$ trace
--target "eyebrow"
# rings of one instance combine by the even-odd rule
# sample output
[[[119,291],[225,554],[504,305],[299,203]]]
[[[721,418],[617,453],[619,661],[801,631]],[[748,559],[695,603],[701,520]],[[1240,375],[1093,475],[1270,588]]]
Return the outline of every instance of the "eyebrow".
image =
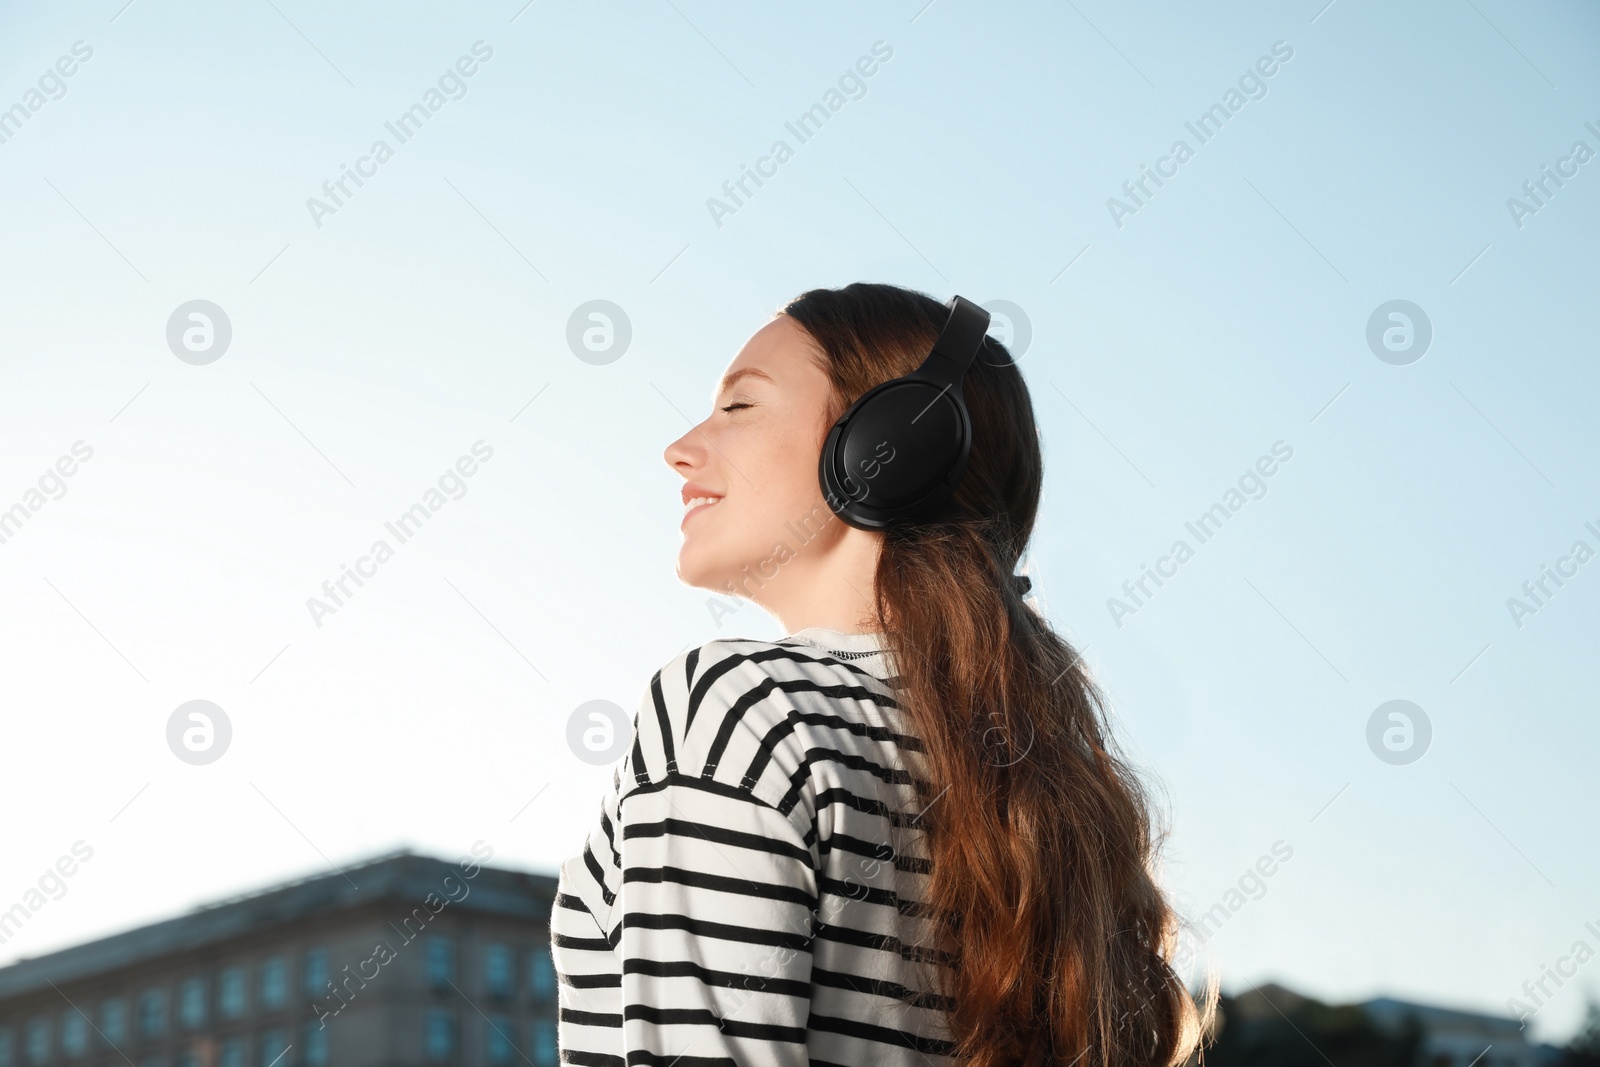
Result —
[[[723,378],[714,397],[719,396],[745,377],[754,377],[763,379],[772,384],[777,384],[771,375],[758,368],[746,367],[728,374]]]

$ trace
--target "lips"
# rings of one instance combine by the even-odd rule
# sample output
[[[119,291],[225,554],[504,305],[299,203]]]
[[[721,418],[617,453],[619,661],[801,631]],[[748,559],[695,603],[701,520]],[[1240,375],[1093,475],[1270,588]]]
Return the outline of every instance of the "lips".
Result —
[[[684,485],[681,490],[681,497],[686,506],[692,499],[701,498],[722,499],[723,494],[701,484],[691,482]]]
[[[690,517],[715,506],[719,502],[718,499],[698,498],[694,498],[690,503],[684,517],[684,522]]]
[[[684,486],[681,493],[686,510],[680,526],[686,524],[688,518],[709,508],[713,507],[723,499],[722,495],[700,485],[691,483]]]

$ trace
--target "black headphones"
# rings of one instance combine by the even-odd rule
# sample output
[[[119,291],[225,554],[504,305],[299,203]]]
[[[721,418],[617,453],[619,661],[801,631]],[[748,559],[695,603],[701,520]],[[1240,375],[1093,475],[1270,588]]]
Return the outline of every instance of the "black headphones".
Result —
[[[992,316],[983,307],[956,295],[946,305],[951,312],[927,357],[915,371],[875,386],[858,398],[830,429],[820,454],[819,477],[825,500],[836,515],[855,528],[874,530],[931,517],[948,501],[968,463],[972,439],[972,427],[961,384],[982,345]]]

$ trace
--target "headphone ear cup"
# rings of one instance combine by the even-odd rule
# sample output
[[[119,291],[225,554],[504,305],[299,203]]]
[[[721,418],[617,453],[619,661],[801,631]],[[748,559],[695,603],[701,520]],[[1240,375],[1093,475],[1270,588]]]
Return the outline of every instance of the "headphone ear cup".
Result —
[[[959,394],[911,375],[885,382],[864,394],[835,424],[824,443],[819,465],[819,479],[830,508],[850,525],[865,529],[881,529],[891,524],[927,518],[947,501],[966,466],[972,437],[970,417]]]

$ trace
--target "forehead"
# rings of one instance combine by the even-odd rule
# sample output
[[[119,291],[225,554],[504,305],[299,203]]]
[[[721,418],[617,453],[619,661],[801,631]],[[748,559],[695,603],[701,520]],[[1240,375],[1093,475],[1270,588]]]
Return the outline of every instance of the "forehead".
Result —
[[[810,376],[821,376],[815,343],[807,332],[788,316],[780,314],[753,334],[729,365],[718,386],[718,393],[724,392],[738,382],[767,382],[781,386],[799,386]]]

